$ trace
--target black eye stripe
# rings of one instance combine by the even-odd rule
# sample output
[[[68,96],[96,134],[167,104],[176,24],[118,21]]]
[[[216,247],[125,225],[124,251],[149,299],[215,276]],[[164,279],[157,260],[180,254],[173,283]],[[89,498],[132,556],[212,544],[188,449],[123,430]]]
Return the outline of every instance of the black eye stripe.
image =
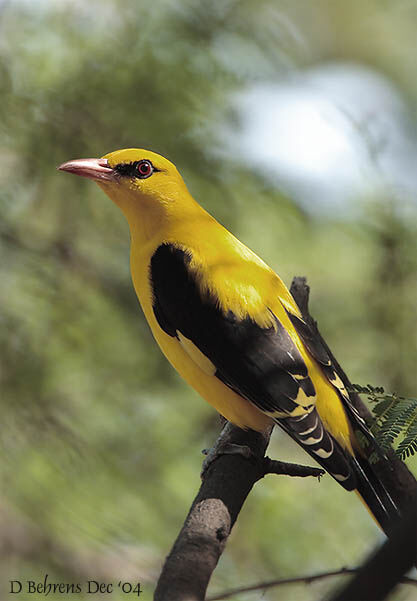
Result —
[[[138,172],[137,168],[140,163],[147,161],[152,167],[154,172],[161,171],[155,167],[152,162],[147,159],[141,159],[143,160],[126,163],[119,163],[113,168],[119,175],[129,177],[138,177]]]
[[[115,166],[114,169],[119,175],[124,176],[134,176],[136,168],[136,162],[131,162],[133,163],[120,163]]]

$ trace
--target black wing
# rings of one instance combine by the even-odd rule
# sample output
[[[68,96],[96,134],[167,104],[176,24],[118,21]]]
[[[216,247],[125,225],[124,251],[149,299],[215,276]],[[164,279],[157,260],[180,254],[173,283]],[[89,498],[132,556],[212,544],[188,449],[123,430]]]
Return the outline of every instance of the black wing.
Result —
[[[287,314],[308,351],[320,366],[327,379],[336,389],[348,415],[353,428],[360,431],[367,441],[367,443],[379,456],[386,457],[370,431],[366,422],[361,416],[351,401],[349,394],[337,373],[326,348],[309,324],[286,309]]]
[[[286,330],[274,314],[275,327],[262,328],[249,318],[239,319],[230,311],[225,315],[219,308],[216,299],[209,293],[202,294],[194,272],[190,267],[192,256],[190,252],[171,244],[162,244],[151,258],[150,277],[153,293],[153,307],[155,316],[161,328],[169,335],[174,337],[185,336],[216,366],[215,376],[271,417],[346,488],[351,489],[355,487],[355,481],[348,457],[335,440],[325,429],[315,406],[315,390],[302,356]]]
[[[337,391],[347,413],[357,439],[360,440],[359,434],[360,432],[366,443],[362,444],[362,452],[353,459],[353,467],[357,481],[356,488],[370,508],[376,518],[385,530],[393,520],[398,519],[399,511],[384,483],[374,472],[370,458],[386,460],[386,455],[374,438],[365,421],[352,403],[344,384],[336,371],[329,354],[321,339],[310,325],[300,318],[287,310],[288,315],[308,351],[316,360],[327,378]]]

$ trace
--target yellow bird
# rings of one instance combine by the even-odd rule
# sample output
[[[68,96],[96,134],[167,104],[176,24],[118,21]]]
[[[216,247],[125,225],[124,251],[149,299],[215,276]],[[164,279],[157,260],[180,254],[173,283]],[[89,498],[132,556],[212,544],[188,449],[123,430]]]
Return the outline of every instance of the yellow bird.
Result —
[[[350,402],[349,396],[333,367],[325,349],[304,321],[292,296],[278,275],[255,254],[221,225],[194,200],[175,166],[160,155],[144,149],[125,149],[110,153],[99,159],[80,159],[64,163],[59,169],[94,180],[123,212],[129,225],[131,237],[131,272],[134,286],[145,316],[163,353],[184,379],[225,418],[241,428],[264,431],[275,421],[347,490],[357,490],[381,525],[386,525],[397,512],[397,508],[360,449],[354,432],[359,430],[375,445],[367,426]]]

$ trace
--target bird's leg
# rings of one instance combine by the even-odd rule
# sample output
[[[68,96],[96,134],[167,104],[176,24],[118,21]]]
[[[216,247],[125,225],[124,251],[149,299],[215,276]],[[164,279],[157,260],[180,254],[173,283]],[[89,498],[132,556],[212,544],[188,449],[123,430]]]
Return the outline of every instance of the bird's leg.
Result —
[[[220,433],[220,434],[212,448],[201,451],[206,455],[202,465],[202,469],[200,475],[203,480],[210,465],[220,456],[226,454],[236,454],[241,455],[246,459],[254,458],[254,454],[250,448],[246,445],[237,444],[230,441],[236,429],[237,428],[227,421]]]

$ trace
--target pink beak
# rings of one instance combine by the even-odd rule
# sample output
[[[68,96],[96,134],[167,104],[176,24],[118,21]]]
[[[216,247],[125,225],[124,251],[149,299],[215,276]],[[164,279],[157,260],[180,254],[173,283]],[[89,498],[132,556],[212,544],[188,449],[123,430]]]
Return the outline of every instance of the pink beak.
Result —
[[[64,163],[59,166],[58,169],[97,181],[108,181],[113,182],[117,181],[113,169],[109,167],[107,159],[95,159],[92,158],[88,159],[84,159],[72,160]]]

